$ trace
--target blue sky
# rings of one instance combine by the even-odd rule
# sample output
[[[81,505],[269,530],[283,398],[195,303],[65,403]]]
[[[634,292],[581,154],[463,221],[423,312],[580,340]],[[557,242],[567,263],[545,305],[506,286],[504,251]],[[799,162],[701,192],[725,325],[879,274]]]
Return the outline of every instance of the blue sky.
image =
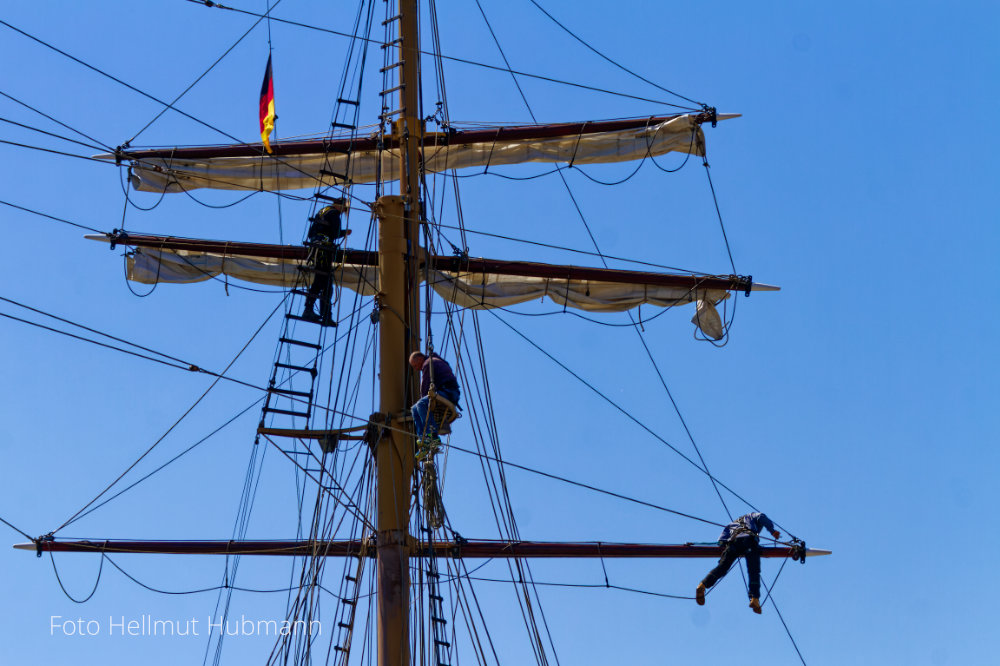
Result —
[[[633,1],[610,12],[607,3],[550,1],[541,4],[592,45],[664,87],[744,116],[705,130],[712,174],[737,270],[783,291],[740,298],[729,344],[716,348],[693,339],[688,311],[669,312],[645,325],[643,334],[713,474],[830,557],[784,567],[774,595],[807,664],[990,663],[997,589],[990,491],[998,468],[996,298],[989,292],[1000,244],[994,119],[1000,110],[996,37],[1000,16],[994,3],[732,7]],[[71,516],[161,436],[208,387],[210,380],[2,319],[7,381],[1,403],[0,516],[31,534],[48,533]],[[278,296],[229,289],[216,282],[159,287],[123,281],[120,252],[81,238],[84,231],[0,205],[4,235],[0,295],[216,370],[224,368],[278,303]],[[488,315],[480,315],[503,454],[510,460],[719,522],[726,515],[706,478]],[[542,588],[541,597],[561,664],[726,662],[737,649],[748,663],[800,663],[779,621],[769,606],[761,618],[747,610],[739,577],[732,576],[699,608],[691,602],[610,590]],[[1,18],[160,99],[176,97],[250,26],[253,19],[180,1],[68,3],[10,6]],[[149,211],[125,205],[120,170],[111,166],[0,143],[1,200],[103,230],[128,230],[227,239],[298,243],[309,205],[259,195],[226,209],[207,208],[185,195],[171,195]],[[50,634],[50,618],[182,617],[211,613],[215,593],[167,597],[143,590],[106,564],[97,591],[87,604],[75,605],[61,592],[48,561],[0,548],[0,637],[6,662],[198,661],[206,642],[194,638],[69,637]],[[577,170],[567,179],[602,250],[614,255],[711,272],[730,272],[728,258],[700,160],[672,175],[648,164],[620,187],[596,186]],[[166,470],[60,533],[60,537],[229,538],[260,411],[253,410]],[[5,70],[0,90],[113,147],[131,139],[161,107],[0,25]],[[689,441],[632,328],[603,326],[567,315],[501,316],[689,456]],[[524,474],[509,471],[510,494],[523,538],[563,540],[713,541],[717,529]],[[555,174],[521,182],[490,176],[462,179],[464,218],[469,228],[577,248],[591,249],[585,229]],[[677,100],[599,60],[523,1],[482,3],[513,68],[662,101]],[[346,39],[272,23],[279,136],[321,132],[330,120]],[[257,96],[268,49],[263,23],[177,105],[223,131],[251,142],[257,136]],[[448,103],[453,120],[519,122],[531,119],[508,75],[447,62]],[[539,121],[602,119],[664,112],[668,107],[529,79],[520,82]],[[150,471],[251,404],[254,390],[220,384],[136,470]],[[477,462],[456,451],[449,455],[444,495],[453,524],[467,537],[494,536]],[[114,560],[143,583],[166,590],[190,590],[218,585],[221,559],[121,556]],[[606,562],[614,585],[687,596],[711,565],[708,561]],[[265,466],[250,535],[293,537],[293,473],[272,451]],[[502,64],[475,5],[440,3],[442,52],[491,64]],[[503,585],[476,586],[506,662],[530,658],[515,601]],[[166,112],[133,142],[135,146],[225,142],[218,133]],[[471,235],[470,254],[597,265],[594,259]],[[352,7],[283,0],[274,15],[349,32]],[[232,367],[232,376],[262,385],[270,373],[277,328],[271,323]],[[537,580],[603,584],[601,563],[535,563]],[[92,589],[99,562],[78,554],[56,558],[63,582],[75,597]],[[239,573],[248,588],[287,586],[288,566],[244,560]],[[89,156],[98,152],[2,123],[0,139]],[[284,595],[236,594],[237,611],[268,618],[284,611]],[[0,118],[64,134],[64,128],[0,97]],[[228,641],[221,663],[237,663],[269,652],[270,643],[248,638]],[[629,164],[587,169],[595,178],[619,179],[633,170]],[[230,193],[196,193],[204,203],[224,205],[238,198]],[[47,321],[0,301],[0,313]],[[132,193],[135,205],[157,205],[158,196]],[[522,177],[547,170],[534,165],[503,173]],[[456,429],[455,444],[468,445],[468,422]],[[374,98],[365,97],[362,116],[377,115]],[[517,308],[519,312],[552,312],[551,304]],[[499,564],[481,571],[486,578],[506,575]],[[627,322],[624,314],[598,317],[604,323]],[[230,4],[260,12],[266,3]],[[781,564],[764,563],[766,581]]]

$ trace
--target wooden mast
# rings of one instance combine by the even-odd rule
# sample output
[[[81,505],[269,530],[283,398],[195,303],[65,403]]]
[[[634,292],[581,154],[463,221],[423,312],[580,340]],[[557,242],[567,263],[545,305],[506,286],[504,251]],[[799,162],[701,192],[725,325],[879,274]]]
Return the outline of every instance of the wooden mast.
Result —
[[[420,185],[419,55],[416,0],[400,0],[398,16],[388,19],[398,21],[398,110],[383,109],[383,120],[392,120],[392,138],[400,143],[399,196],[382,196],[376,203],[375,212],[379,221],[379,305],[380,409],[383,421],[389,425],[375,446],[377,523],[377,666],[410,666],[409,634],[410,606],[409,571],[410,550],[409,519],[414,459],[413,439],[403,418],[415,396],[416,381],[407,365],[408,353],[419,346],[419,287],[416,258],[419,247]],[[389,91],[383,91],[383,106],[389,104]]]

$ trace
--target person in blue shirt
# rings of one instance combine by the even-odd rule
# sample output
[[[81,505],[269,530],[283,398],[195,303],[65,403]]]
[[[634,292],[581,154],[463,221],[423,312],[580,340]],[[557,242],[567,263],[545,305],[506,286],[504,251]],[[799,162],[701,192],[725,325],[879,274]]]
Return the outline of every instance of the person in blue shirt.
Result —
[[[436,394],[444,398],[457,407],[460,399],[460,386],[449,364],[436,354],[432,353],[428,356],[416,350],[409,357],[409,364],[416,371],[421,373],[420,398],[411,408],[418,444],[425,445],[433,445],[438,439],[438,425],[435,421],[433,414],[429,412],[429,400],[428,393],[433,382]]]
[[[773,523],[764,513],[756,512],[741,516],[726,526],[719,538],[719,545],[723,547],[723,552],[718,563],[698,585],[696,589],[696,601],[698,605],[704,605],[706,591],[726,575],[731,567],[740,557],[744,557],[747,563],[749,606],[757,614],[761,614],[760,598],[760,557],[759,534],[762,529],[767,529],[774,539],[779,539],[780,535]]]

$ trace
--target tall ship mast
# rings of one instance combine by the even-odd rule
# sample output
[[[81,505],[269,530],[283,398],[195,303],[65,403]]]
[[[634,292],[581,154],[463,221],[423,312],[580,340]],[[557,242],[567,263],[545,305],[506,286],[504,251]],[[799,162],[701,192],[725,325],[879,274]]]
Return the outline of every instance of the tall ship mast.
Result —
[[[176,539],[64,538],[59,532],[94,505],[88,504],[62,526],[17,547],[38,553],[98,553],[100,558],[128,554],[292,560],[295,574],[286,614],[287,631],[277,636],[267,663],[412,664],[505,663],[503,650],[491,645],[472,591],[461,588],[477,565],[493,561],[507,561],[537,663],[550,663],[548,631],[530,568],[535,559],[584,559],[599,564],[620,559],[716,559],[723,551],[715,543],[663,542],[643,534],[632,543],[520,538],[505,491],[503,454],[482,444],[495,437],[493,398],[468,346],[484,344],[477,332],[467,337],[464,322],[517,304],[547,302],[594,317],[625,311],[637,330],[651,310],[686,310],[699,339],[717,343],[729,336],[733,301],[778,289],[743,274],[613,268],[599,251],[600,265],[574,265],[472,255],[464,245],[445,252],[434,177],[457,188],[463,173],[529,164],[567,167],[613,163],[643,163],[671,154],[705,158],[705,129],[738,117],[709,107],[633,118],[461,127],[440,101],[429,114],[422,74],[421,27],[433,22],[434,3],[422,17],[417,0],[385,2],[381,110],[374,128],[359,126],[360,97],[340,97],[329,135],[315,139],[142,149],[125,144],[96,157],[119,165],[131,190],[171,197],[207,190],[290,193],[311,192],[309,221],[333,224],[320,242],[311,236],[300,244],[190,238],[120,229],[87,237],[125,251],[126,274],[134,284],[167,285],[217,280],[279,289],[281,325],[270,375],[264,385],[254,448],[275,450],[296,476],[305,517],[295,537],[247,538],[245,527],[254,501],[248,492],[238,506],[243,525],[231,539]],[[483,460],[498,516],[498,535],[469,535],[452,517],[450,507],[463,500],[446,492],[444,460],[448,451],[467,451]],[[450,358],[464,396],[457,405],[440,395],[431,375],[431,411],[441,427],[441,442],[416,430],[410,407],[422,396],[421,372],[409,363],[414,352]],[[762,557],[787,560],[828,553],[787,538],[763,545]],[[691,457],[680,455],[706,475],[716,492],[740,496]],[[362,414],[358,395],[361,382],[370,382],[373,410]],[[545,409],[544,393],[523,399],[522,410]],[[308,628],[323,619],[330,631],[318,642]],[[364,2],[358,15],[372,25],[373,8]],[[334,567],[342,567],[336,589],[326,588]],[[362,340],[362,322],[371,323],[368,340]]]

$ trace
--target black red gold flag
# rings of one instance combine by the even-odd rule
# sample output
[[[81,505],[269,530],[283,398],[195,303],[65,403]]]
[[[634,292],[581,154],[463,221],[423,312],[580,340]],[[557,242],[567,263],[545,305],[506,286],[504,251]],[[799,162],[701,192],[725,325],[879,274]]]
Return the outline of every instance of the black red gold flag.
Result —
[[[269,139],[274,127],[274,122],[276,118],[272,74],[272,67],[271,56],[269,55],[260,95],[259,108],[260,130],[263,144],[268,153],[272,152]]]

